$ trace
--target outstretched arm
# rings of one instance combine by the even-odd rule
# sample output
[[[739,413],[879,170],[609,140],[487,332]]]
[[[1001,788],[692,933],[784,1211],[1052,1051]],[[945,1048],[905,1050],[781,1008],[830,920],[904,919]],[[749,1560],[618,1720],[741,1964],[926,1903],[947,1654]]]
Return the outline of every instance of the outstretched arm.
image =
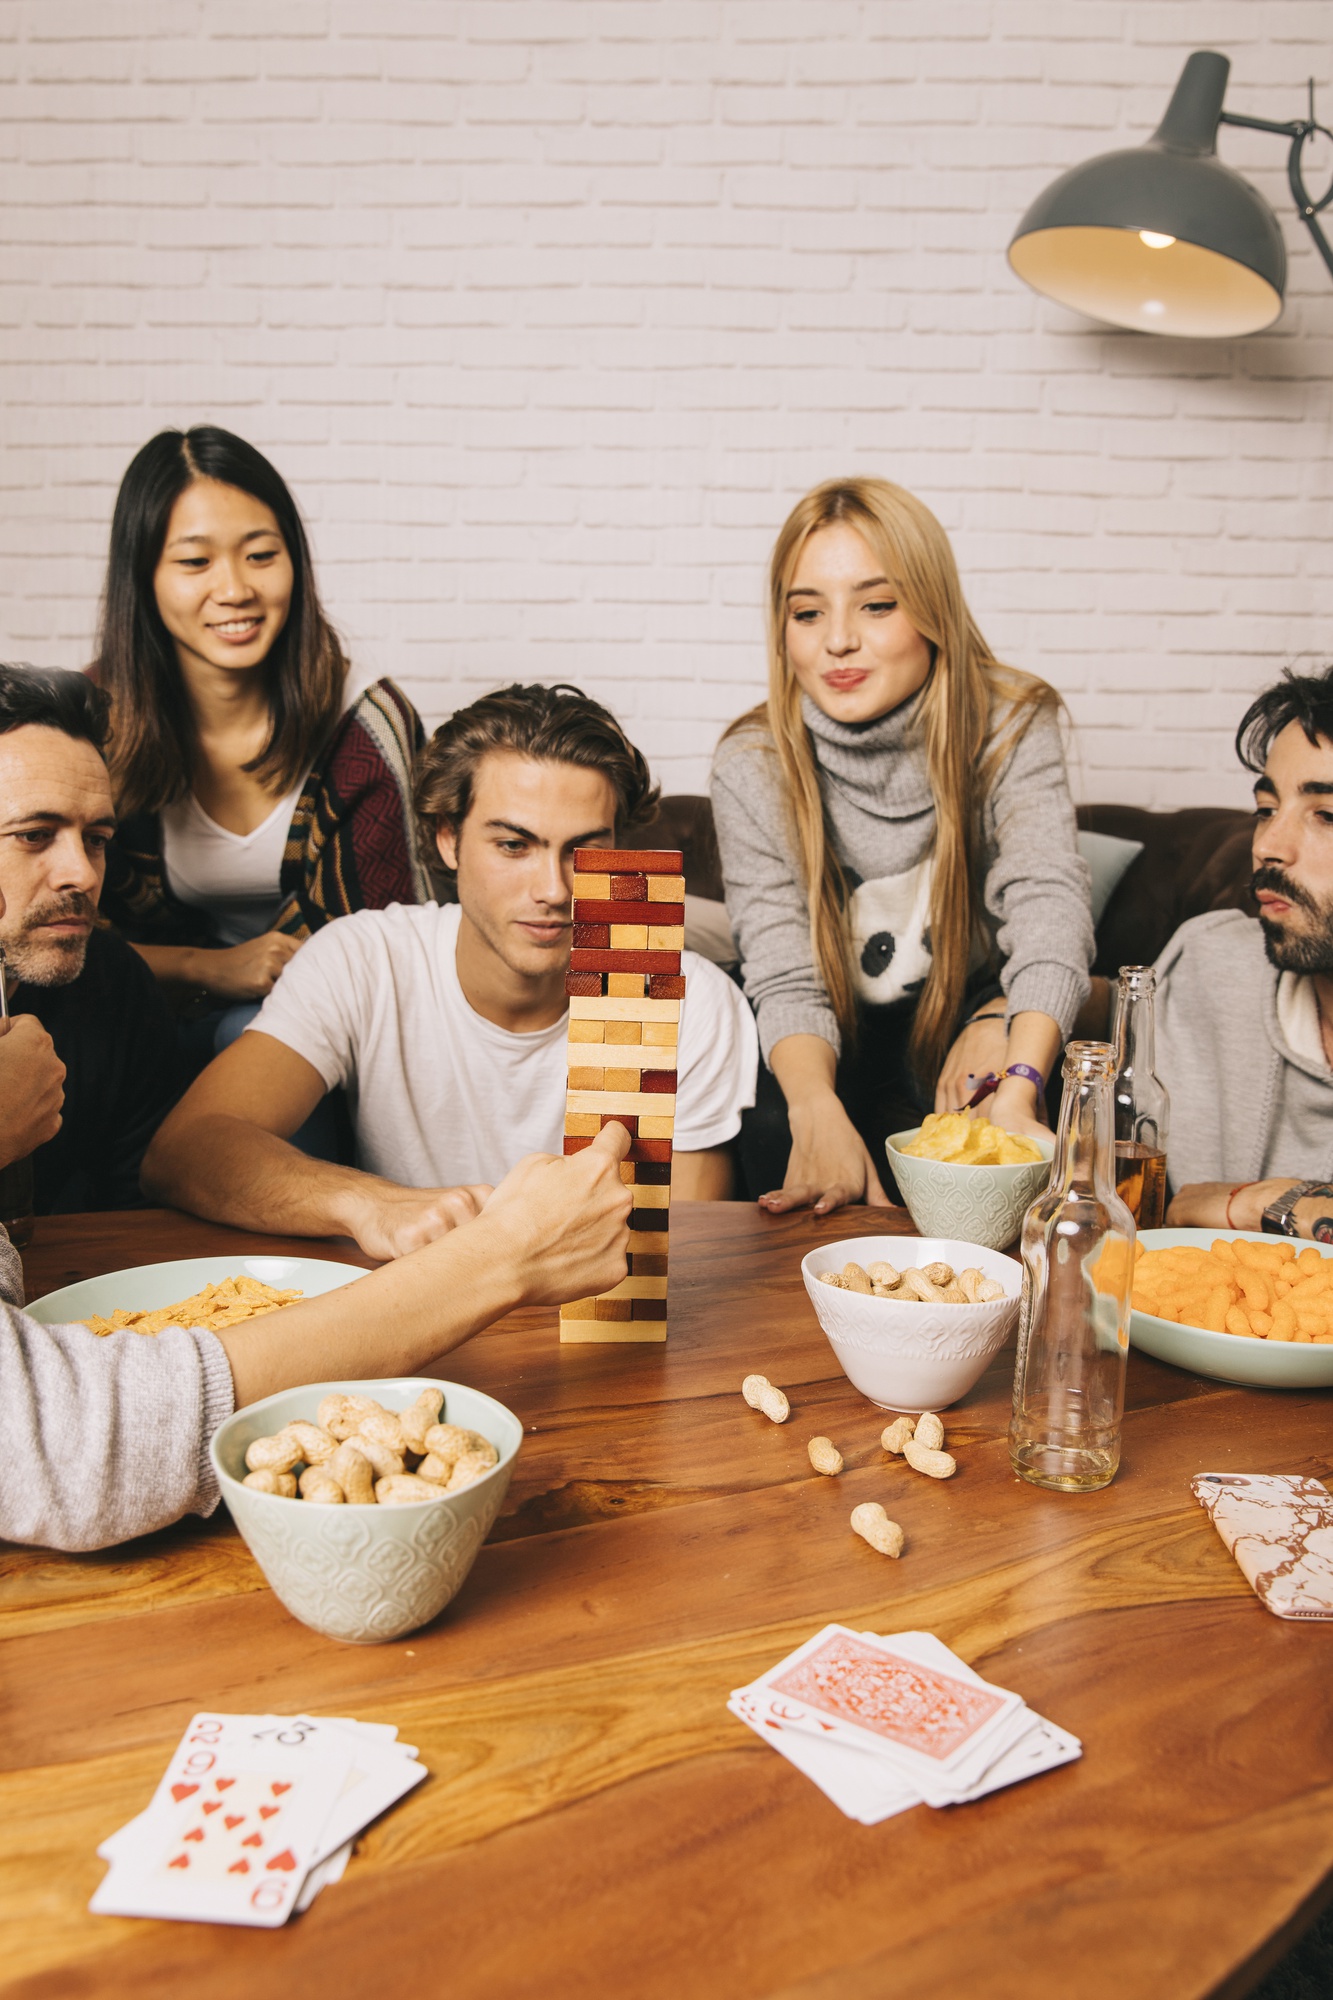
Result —
[[[368,1255],[390,1260],[427,1244],[478,1214],[490,1188],[410,1189],[361,1171],[310,1158],[288,1143],[326,1093],[323,1079],[310,1062],[273,1037],[251,1029],[215,1059],[161,1126],[144,1160],[141,1179],[145,1195],[212,1219],[265,1232],[310,1236],[350,1234]]]

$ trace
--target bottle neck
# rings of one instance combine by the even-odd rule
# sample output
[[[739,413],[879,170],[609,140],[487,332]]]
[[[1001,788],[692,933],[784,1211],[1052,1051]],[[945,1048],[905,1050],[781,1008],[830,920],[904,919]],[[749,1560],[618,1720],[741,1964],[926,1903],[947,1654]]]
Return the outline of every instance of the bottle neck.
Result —
[[[1139,1075],[1151,1075],[1155,1067],[1155,1041],[1154,996],[1151,991],[1127,990],[1122,989],[1119,996],[1119,1017],[1117,1031],[1121,1071],[1127,1070]]]
[[[1091,1078],[1065,1079],[1051,1184],[1062,1191],[1079,1190],[1114,1196],[1114,1121],[1111,1076],[1105,1075]]]

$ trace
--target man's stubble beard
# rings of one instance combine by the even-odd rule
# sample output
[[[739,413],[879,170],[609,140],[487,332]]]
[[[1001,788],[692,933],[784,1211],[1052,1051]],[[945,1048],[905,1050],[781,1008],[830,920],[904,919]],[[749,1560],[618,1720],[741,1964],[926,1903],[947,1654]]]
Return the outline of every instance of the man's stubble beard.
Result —
[[[1269,962],[1279,971],[1316,976],[1333,976],[1333,903],[1322,903],[1308,892],[1296,886],[1276,868],[1267,867],[1256,870],[1251,880],[1253,890],[1267,889],[1281,895],[1312,921],[1309,930],[1291,930],[1261,914],[1259,920]]]
[[[91,935],[43,944],[33,943],[31,934],[44,923],[74,917],[92,918],[96,907],[86,896],[55,898],[35,905],[12,931],[0,924],[0,942],[7,974],[16,983],[42,988],[54,988],[72,984],[83,971]]]

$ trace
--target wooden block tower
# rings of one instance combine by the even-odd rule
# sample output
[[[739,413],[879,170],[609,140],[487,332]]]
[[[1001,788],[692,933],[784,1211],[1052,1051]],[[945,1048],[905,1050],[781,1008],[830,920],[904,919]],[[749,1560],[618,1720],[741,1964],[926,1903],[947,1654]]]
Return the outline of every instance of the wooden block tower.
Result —
[[[603,1126],[614,1119],[628,1127],[633,1141],[621,1175],[633,1189],[629,1276],[606,1295],[571,1302],[560,1309],[562,1342],[664,1341],[667,1333],[668,1230],[679,1022],[685,982],[679,967],[684,935],[684,884],[680,851],[576,849],[572,952],[566,987],[570,997],[568,1094],[564,1149],[567,1155],[582,1149]]]

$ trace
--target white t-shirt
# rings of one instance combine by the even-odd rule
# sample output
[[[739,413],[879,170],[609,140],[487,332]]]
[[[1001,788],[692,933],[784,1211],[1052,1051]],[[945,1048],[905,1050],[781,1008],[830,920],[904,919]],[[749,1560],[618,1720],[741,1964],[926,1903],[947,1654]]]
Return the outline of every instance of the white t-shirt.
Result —
[[[497,1182],[525,1154],[562,1152],[568,1065],[566,1016],[536,1033],[512,1033],[476,1014],[463,994],[455,963],[461,908],[428,904],[353,913],[321,928],[290,961],[252,1026],[305,1057],[330,1089],[341,1085],[348,1093],[356,1128],[359,1165],[403,1185],[425,1187]],[[683,1152],[723,1145],[739,1131],[741,1110],[754,1102],[758,1047],[753,1015],[740,990],[716,966],[688,951],[681,956],[687,983],[681,1018],[674,1146]]]

